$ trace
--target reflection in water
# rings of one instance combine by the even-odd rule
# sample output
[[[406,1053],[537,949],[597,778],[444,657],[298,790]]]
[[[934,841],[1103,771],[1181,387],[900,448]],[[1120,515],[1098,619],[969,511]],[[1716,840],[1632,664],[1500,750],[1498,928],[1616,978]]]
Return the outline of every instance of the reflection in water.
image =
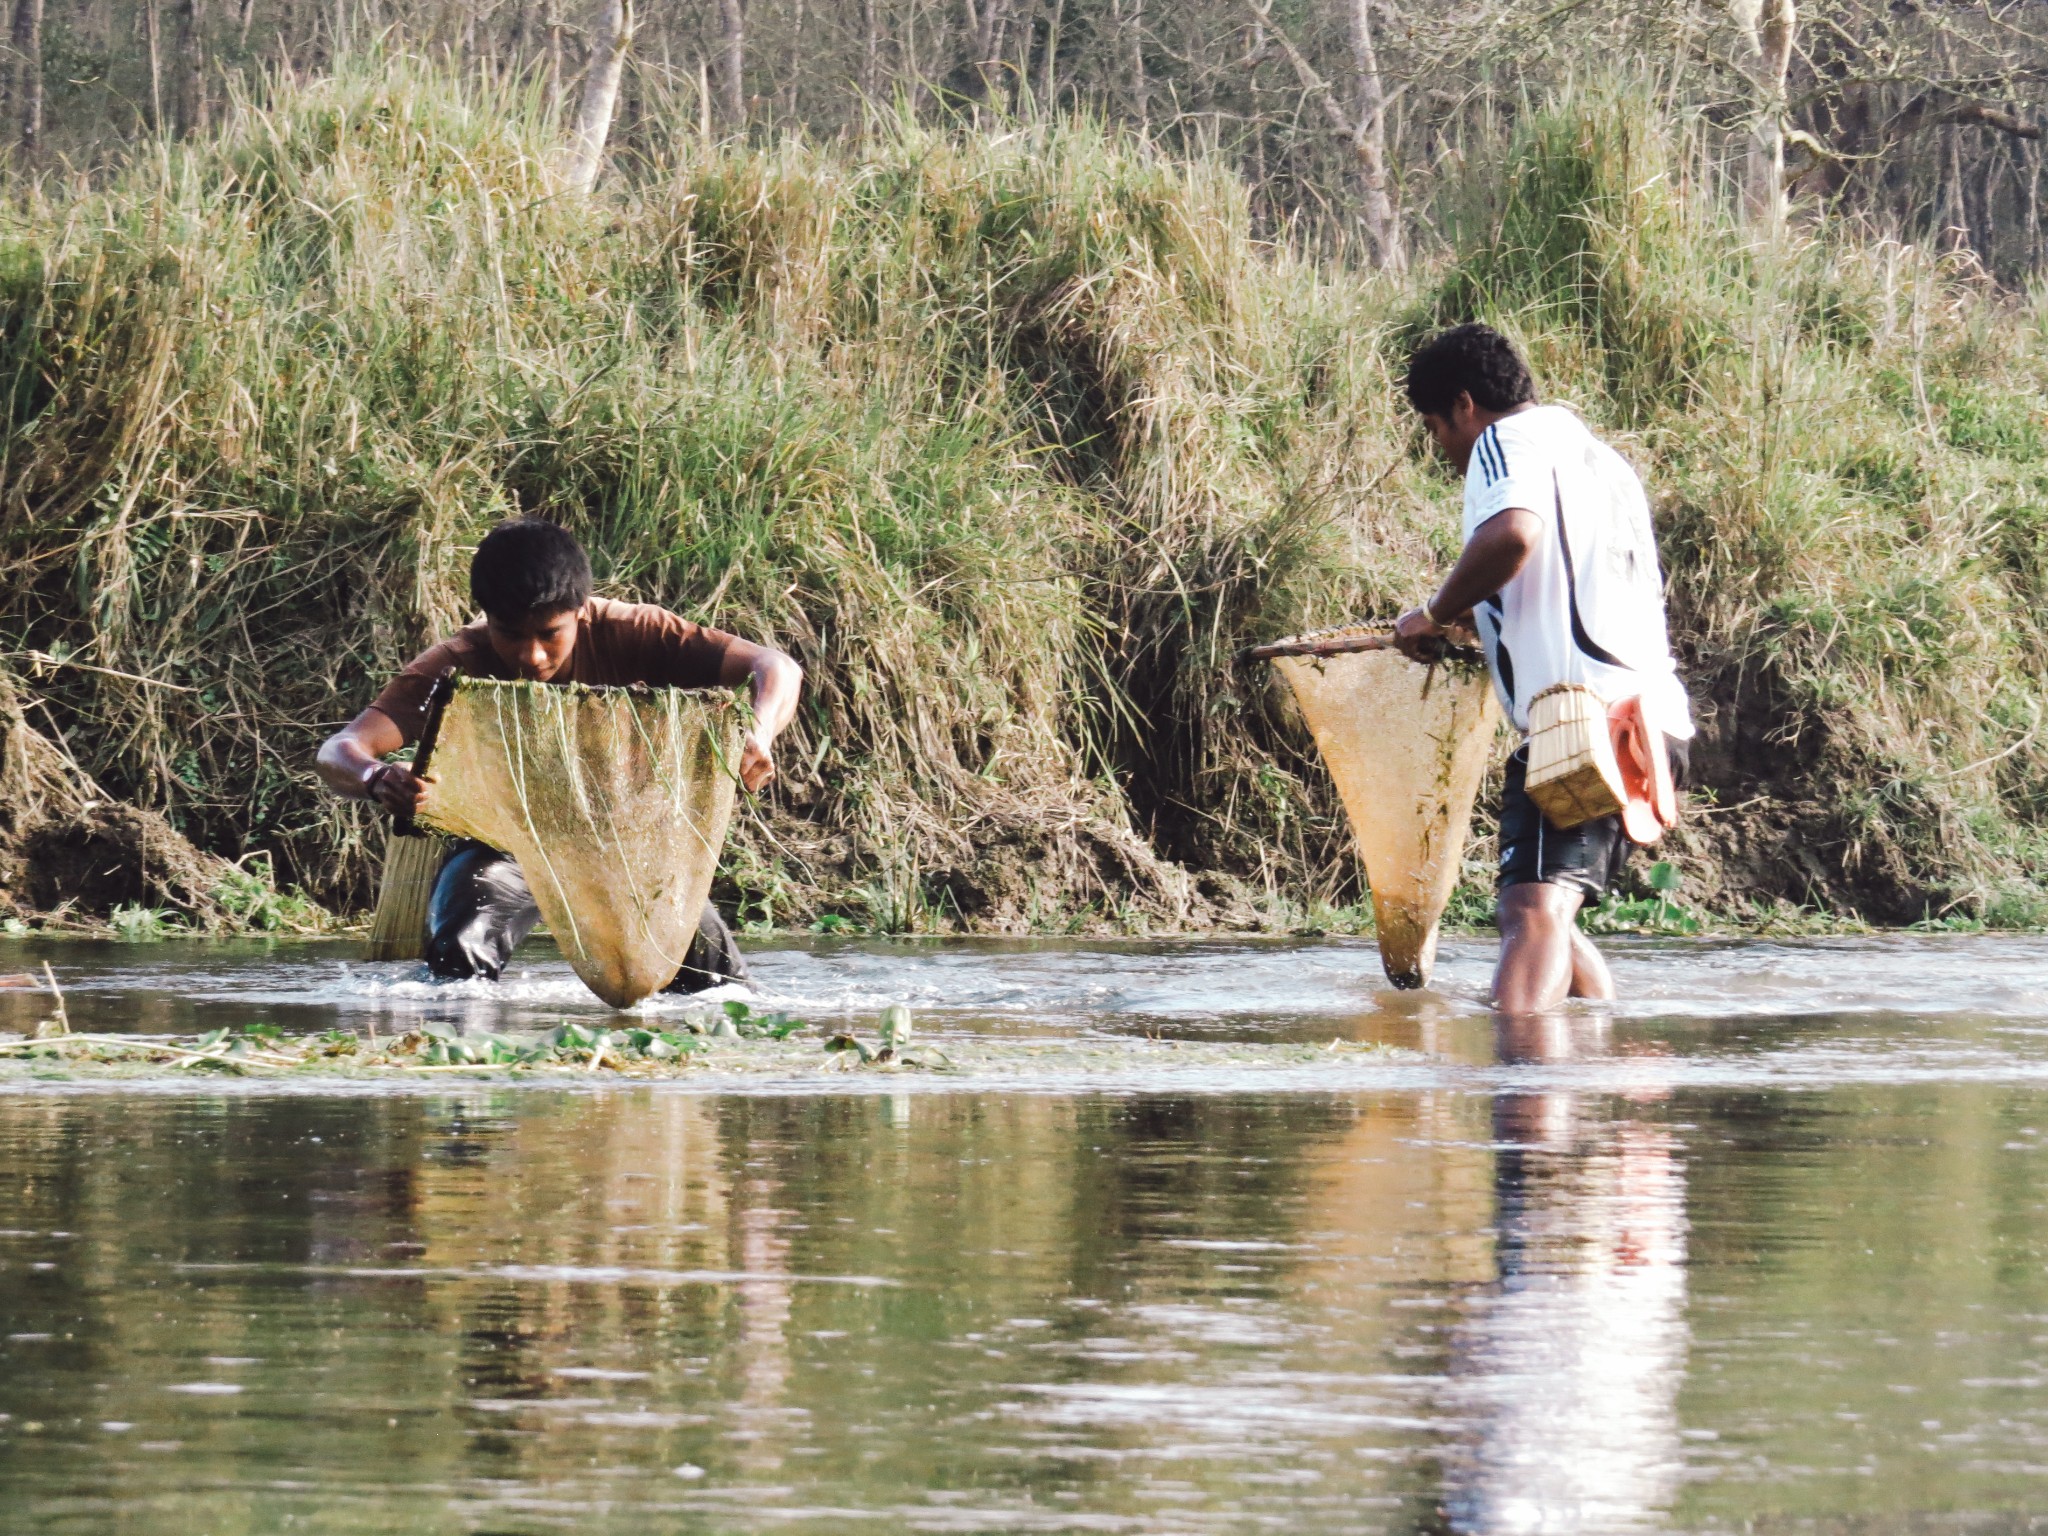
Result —
[[[1453,1346],[1454,1399],[1473,1420],[1471,1440],[1452,1458],[1446,1502],[1454,1529],[1475,1533],[1589,1533],[1656,1529],[1676,1492],[1683,1466],[1676,1402],[1687,1354],[1685,1183],[1676,1138],[1668,1128],[1628,1116],[1625,1105],[1590,1106],[1577,1094],[1503,1093],[1494,1100],[1497,1283],[1475,1298]],[[1506,1063],[1556,1063],[1605,1049],[1605,1020],[1563,1016],[1501,1023],[1496,1044]]]
[[[788,1334],[792,1315],[792,1285],[779,1277],[788,1271],[790,1244],[780,1225],[794,1213],[777,1207],[773,1180],[757,1178],[746,1181],[740,1215],[739,1258],[750,1277],[736,1286],[740,1317],[737,1352],[742,1382],[740,1397],[741,1426],[733,1433],[743,1441],[738,1463],[749,1473],[769,1473],[782,1466],[783,1458],[777,1447],[778,1421],[785,1416],[784,1396],[791,1369]]]
[[[2020,1529],[2048,1463],[2048,1037],[2008,975],[2000,1013],[1979,1018],[1559,1019],[1489,1040],[1485,1019],[1435,998],[1399,999],[1370,1031],[1436,1058],[1424,1072],[1348,1052],[1344,1093],[1305,1066],[1293,1092],[1235,1085],[1098,1094],[903,1077],[882,1094],[492,1087],[438,1077],[406,1097],[278,1097],[258,1079],[141,1095],[24,1080],[0,1099],[0,1512],[6,1536],[270,1536],[836,1532],[1338,1533]],[[1221,983],[1228,945],[1187,952],[1099,947],[1078,967],[1048,948],[1017,979],[995,951],[930,950],[928,979],[1014,984],[1021,1011],[1050,986],[1114,1023],[1226,986],[1233,1007],[1281,981],[1304,994],[1324,979],[1275,971],[1322,951],[1265,946]],[[1687,964],[1778,965],[1749,946],[1725,946]],[[1796,1052],[1799,1093],[1751,1066]],[[1280,1008],[1252,1032],[1309,1026]],[[1859,993],[1839,971],[1799,985]]]

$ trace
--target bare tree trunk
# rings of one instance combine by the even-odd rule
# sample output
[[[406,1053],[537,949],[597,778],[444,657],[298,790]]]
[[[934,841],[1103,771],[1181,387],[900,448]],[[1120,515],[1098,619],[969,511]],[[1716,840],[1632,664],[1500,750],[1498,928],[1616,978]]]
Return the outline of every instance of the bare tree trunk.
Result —
[[[1318,101],[1331,128],[1346,140],[1358,165],[1363,223],[1377,264],[1395,271],[1405,267],[1405,243],[1386,165],[1385,98],[1366,0],[1348,0],[1355,77],[1354,107],[1349,109],[1282,28],[1253,0],[1242,1],[1253,20],[1271,28],[1269,36],[1290,62],[1306,95]]]
[[[348,17],[348,0],[333,0],[330,36],[330,65],[338,62],[348,49],[349,38]]]
[[[2043,265],[2042,232],[2040,214],[2040,188],[2042,157],[2037,145],[2023,141],[2019,149],[2023,172],[2022,188],[2024,200],[2026,234],[2027,270],[2039,274]]]
[[[862,0],[862,15],[864,46],[860,85],[863,96],[872,102],[879,85],[879,18],[876,0]]]
[[[1056,64],[1061,38],[1061,30],[1064,19],[1065,0],[1055,0],[1047,26],[1039,94],[1044,104],[1049,108],[1055,103],[1059,88],[1056,72]]]
[[[239,7],[237,19],[238,37],[238,46],[246,52],[249,33],[252,24],[255,7],[255,0],[239,0]]]
[[[558,0],[545,0],[543,24],[545,35],[547,79],[550,110],[559,112],[561,100],[563,53],[563,31]]]
[[[1369,0],[1350,0],[1349,15],[1355,82],[1353,149],[1359,167],[1364,225],[1378,267],[1395,272],[1405,270],[1406,254],[1399,212],[1393,198],[1387,164],[1385,124],[1386,98],[1372,29]]]
[[[971,64],[984,98],[993,97],[998,89],[998,78],[1003,73],[1000,52],[1008,18],[1009,0],[983,0],[978,10],[973,0],[963,0],[973,56]]]
[[[723,58],[720,80],[726,126],[729,132],[744,131],[747,116],[744,80],[745,54],[745,19],[741,0],[719,0]]]
[[[804,0],[795,0],[794,11],[789,35],[788,56],[794,66],[786,69],[787,81],[783,92],[785,101],[784,116],[786,121],[801,122],[799,113],[800,89],[805,73],[801,63],[807,59],[804,50],[804,33],[807,20],[807,6]]]
[[[20,148],[24,159],[32,163],[40,154],[43,125],[42,40],[44,0],[16,0],[12,21],[11,38],[19,115]]]
[[[179,99],[180,129],[187,136],[203,133],[207,128],[206,57],[204,42],[205,0],[178,0],[179,44],[183,54]]]
[[[1730,13],[1744,32],[1752,54],[1752,76],[1756,95],[1754,123],[1748,159],[1746,199],[1751,215],[1775,227],[1783,221],[1786,209],[1784,190],[1784,147],[1788,73],[1796,31],[1795,0],[1731,0]]]
[[[161,34],[159,0],[143,0],[143,16],[151,97],[151,130],[160,137],[165,130],[162,83]]]
[[[595,38],[585,78],[575,131],[562,164],[563,179],[572,190],[586,194],[595,185],[614,114],[626,53],[632,41],[634,18],[631,0],[605,0],[601,27]]]
[[[1127,0],[1129,8],[1127,33],[1129,84],[1136,119],[1141,130],[1149,130],[1149,84],[1143,49],[1145,19],[1144,0]]]

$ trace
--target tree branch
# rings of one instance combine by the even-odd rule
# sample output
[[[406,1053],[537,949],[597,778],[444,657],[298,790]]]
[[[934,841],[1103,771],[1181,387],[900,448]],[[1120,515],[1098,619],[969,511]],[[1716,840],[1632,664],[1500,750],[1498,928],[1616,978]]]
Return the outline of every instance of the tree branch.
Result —
[[[1886,126],[1887,136],[1896,138],[1934,127],[1953,124],[1979,124],[2018,138],[2033,140],[2042,137],[2042,128],[2000,108],[1981,102],[1969,101],[1938,109],[1930,107],[1928,95],[1924,93],[1906,104]]]
[[[1333,88],[1325,81],[1287,35],[1284,29],[1273,22],[1267,12],[1250,0],[1242,0],[1245,9],[1287,56],[1305,92],[1317,98],[1335,130],[1349,139],[1356,136],[1357,128],[1336,98]]]

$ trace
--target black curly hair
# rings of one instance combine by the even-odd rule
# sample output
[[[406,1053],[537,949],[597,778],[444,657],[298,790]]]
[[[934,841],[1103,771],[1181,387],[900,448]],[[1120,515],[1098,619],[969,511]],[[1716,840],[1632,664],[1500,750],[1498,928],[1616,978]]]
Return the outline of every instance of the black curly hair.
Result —
[[[478,545],[469,570],[472,599],[488,616],[514,624],[534,615],[581,608],[591,593],[593,578],[587,555],[575,536],[562,526],[537,518],[512,519],[493,528]]]
[[[1484,410],[1502,412],[1537,398],[1530,370],[1507,338],[1483,323],[1466,323],[1446,329],[1429,338],[1413,352],[1403,384],[1409,402],[1419,414],[1447,417],[1460,394],[1469,392],[1475,405]]]

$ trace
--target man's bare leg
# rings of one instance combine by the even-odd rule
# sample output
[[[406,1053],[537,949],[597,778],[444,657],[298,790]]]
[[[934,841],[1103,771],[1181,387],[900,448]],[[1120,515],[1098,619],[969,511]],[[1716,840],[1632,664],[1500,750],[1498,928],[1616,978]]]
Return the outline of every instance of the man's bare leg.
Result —
[[[1572,970],[1569,997],[1609,1001],[1616,995],[1610,972],[1604,958],[1583,931],[1574,923],[1572,929]]]
[[[1541,1013],[1557,1008],[1581,983],[1605,987],[1611,996],[1611,981],[1596,951],[1587,943],[1583,961],[1575,921],[1583,896],[1573,888],[1545,883],[1526,883],[1508,886],[1499,895],[1497,918],[1502,938],[1500,957],[1494,979],[1493,1002],[1496,1009],[1510,1015]]]

